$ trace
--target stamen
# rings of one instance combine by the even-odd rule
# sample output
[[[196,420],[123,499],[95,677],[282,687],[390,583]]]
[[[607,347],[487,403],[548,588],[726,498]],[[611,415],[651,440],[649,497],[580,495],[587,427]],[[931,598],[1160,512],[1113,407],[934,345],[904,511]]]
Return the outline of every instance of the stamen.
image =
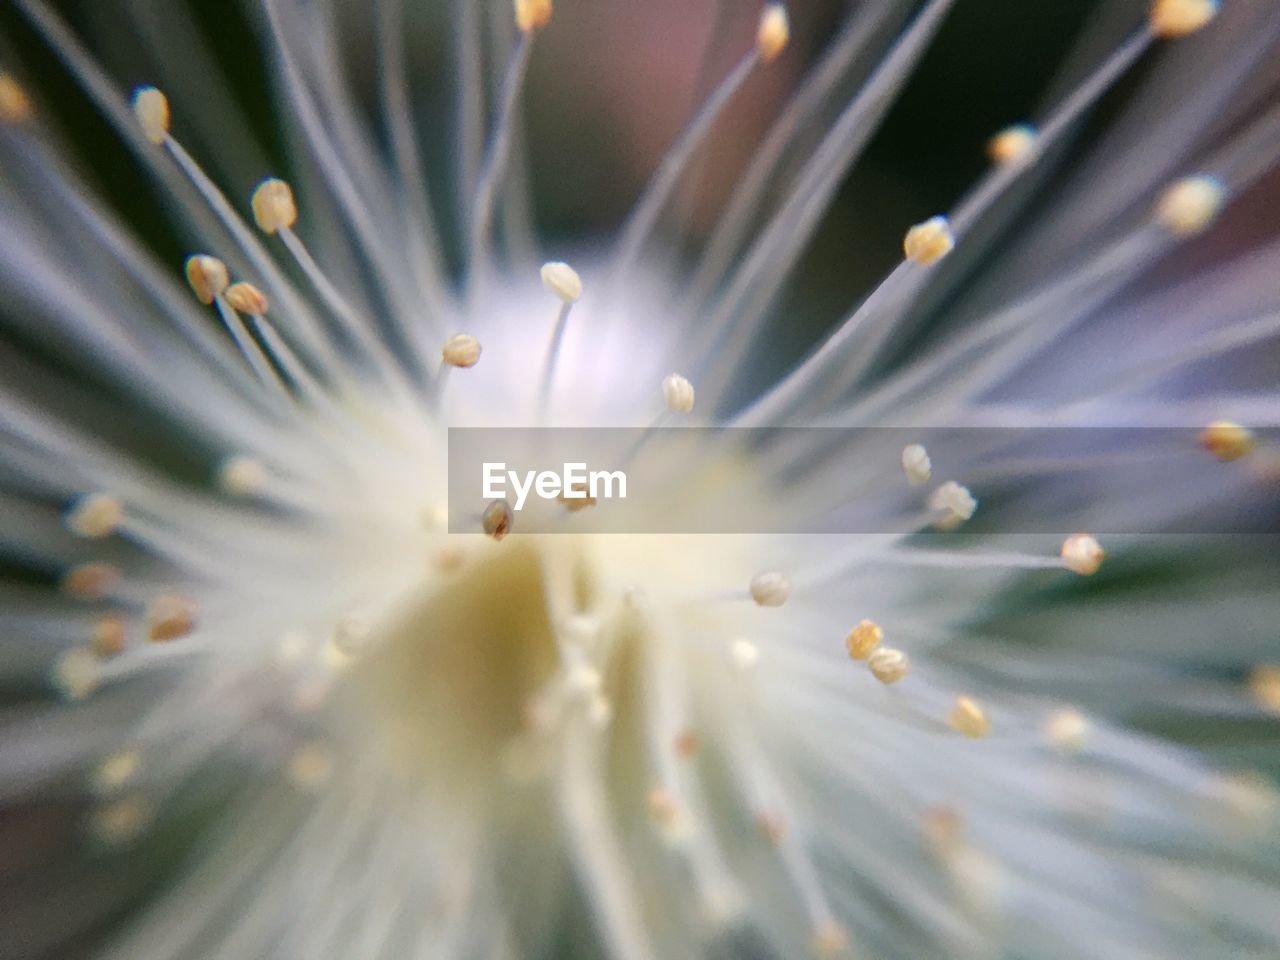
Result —
[[[664,398],[668,410],[674,413],[688,413],[693,409],[695,402],[695,389],[688,379],[681,375],[673,373],[665,378],[662,385]]]
[[[217,482],[221,489],[232,496],[245,497],[257,495],[262,491],[269,479],[269,475],[263,464],[255,458],[244,455],[235,455],[225,459],[218,469]]]
[[[1061,556],[1066,568],[1080,575],[1091,575],[1097,572],[1105,556],[1105,552],[1094,537],[1086,534],[1075,534],[1066,538],[1061,549]]]
[[[758,25],[756,43],[761,62],[770,63],[778,57],[788,44],[790,36],[789,21],[784,3],[768,3],[762,13]]]
[[[978,504],[968,489],[955,481],[947,481],[934,490],[928,501],[929,509],[936,511],[945,511],[951,515],[948,519],[956,523],[970,519],[976,510]]]
[[[90,650],[85,648],[74,648],[60,655],[53,668],[52,681],[65,699],[73,701],[83,700],[92,694],[101,682],[101,670],[98,657]]]
[[[442,361],[447,366],[466,369],[474,366],[480,358],[482,350],[481,346],[477,338],[468,334],[457,334],[450,338],[444,345],[442,349]]]
[[[562,301],[554,324],[545,359],[539,395],[539,415],[545,415],[549,400],[557,362],[571,309],[581,297],[583,290],[581,278],[573,268],[562,262],[548,262],[541,267],[541,278],[544,287]]]
[[[132,108],[145,137],[154,144],[161,145],[167,140],[171,119],[169,103],[165,94],[154,86],[144,86],[135,90],[132,99]]]
[[[996,134],[987,144],[987,154],[997,164],[1010,165],[1026,161],[1032,157],[1037,146],[1039,134],[1037,128],[1029,124],[1017,124],[1005,128]]]
[[[1248,689],[1255,702],[1266,712],[1280,716],[1280,665],[1269,664],[1256,667],[1249,676]]]
[[[259,288],[248,282],[240,281],[229,286],[224,292],[224,296],[230,306],[238,312],[256,318],[260,318],[266,315],[269,309],[269,301]]]
[[[120,581],[120,572],[108,563],[92,562],[78,565],[71,568],[62,576],[61,587],[64,592],[78,599],[100,599],[111,591]]]
[[[991,725],[989,717],[984,707],[972,698],[963,695],[957,697],[948,716],[948,725],[962,735],[975,739],[985,738],[989,733]]]
[[[903,246],[906,259],[920,265],[931,265],[942,259],[954,248],[955,240],[946,216],[935,216],[911,228],[905,236]]]
[[[914,487],[925,483],[931,478],[932,465],[925,447],[919,444],[910,444],[903,449],[901,462],[909,484]]]
[[[874,622],[868,619],[864,619],[849,633],[846,639],[846,646],[850,658],[857,660],[867,660],[880,645],[883,639],[883,630]]]
[[[520,31],[527,34],[544,28],[548,25],[553,13],[553,0],[514,0],[515,16],[517,26]]]
[[[65,517],[66,526],[76,535],[88,539],[101,539],[113,534],[124,519],[124,506],[119,497],[105,493],[95,493],[83,497],[75,502]]]
[[[18,124],[30,121],[35,115],[34,104],[23,87],[11,74],[0,72],[0,122]]]
[[[501,541],[510,533],[513,525],[513,514],[505,500],[497,500],[492,502],[487,506],[482,515],[482,528],[485,534],[496,541]]]
[[[151,642],[164,643],[186,637],[194,628],[196,623],[194,602],[179,594],[170,593],[157,596],[149,607],[147,637]]]
[[[1200,30],[1215,17],[1219,9],[1218,0],[1153,0],[1148,19],[1149,26],[1153,34],[1164,39],[1180,38]]]
[[[1206,229],[1215,220],[1225,201],[1226,190],[1222,182],[1212,176],[1200,175],[1181,179],[1168,187],[1159,199],[1156,209],[1156,220],[1176,236],[1185,238],[1196,235]]]
[[[868,667],[877,680],[886,685],[891,685],[899,682],[907,676],[910,671],[910,662],[908,656],[901,650],[881,646],[872,652],[868,659]]]
[[[198,300],[205,305],[213,304],[217,297],[226,290],[230,282],[228,270],[224,262],[214,257],[206,255],[193,255],[186,260],[184,270],[188,281]]]
[[[731,641],[729,648],[730,657],[736,669],[744,672],[755,666],[759,659],[760,655],[758,647],[750,641],[744,638],[736,638]]]
[[[297,209],[291,187],[287,182],[277,178],[268,178],[260,183],[252,195],[251,202],[254,218],[258,228],[268,235],[273,235],[283,228],[292,228],[297,219]]]
[[[1249,429],[1237,423],[1226,421],[1215,421],[1207,426],[1200,435],[1200,443],[1208,452],[1221,461],[1230,462],[1243,458],[1256,447],[1256,438]]]
[[[98,659],[109,659],[118,655],[124,651],[127,645],[127,627],[123,617],[113,614],[98,618],[94,624],[89,648]]]
[[[1089,731],[1089,722],[1079,711],[1072,708],[1066,708],[1052,714],[1046,721],[1044,727],[1044,734],[1048,742],[1064,754],[1075,754],[1082,750]]]
[[[762,607],[780,607],[786,603],[792,593],[792,584],[788,577],[781,572],[771,571],[758,574],[752,580],[750,586],[750,594],[755,603]]]

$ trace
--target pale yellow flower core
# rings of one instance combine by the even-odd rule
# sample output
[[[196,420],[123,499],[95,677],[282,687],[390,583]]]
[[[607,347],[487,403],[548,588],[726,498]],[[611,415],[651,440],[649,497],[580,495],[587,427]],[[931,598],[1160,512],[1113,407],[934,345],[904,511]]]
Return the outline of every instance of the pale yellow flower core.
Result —
[[[1217,14],[1219,6],[1217,0],[1154,0],[1150,9],[1148,20],[1151,31],[1157,36],[1167,39],[1179,38],[1197,31],[1207,25]]]
[[[895,684],[905,678],[910,671],[910,662],[908,656],[901,650],[881,646],[872,652],[868,658],[868,667],[877,680],[887,685]]]
[[[442,361],[449,366],[459,368],[469,368],[473,366],[479,361],[482,350],[481,345],[477,338],[468,334],[457,334],[446,341],[442,349]]]
[[[215,300],[229,286],[229,273],[225,263],[214,257],[206,255],[195,255],[188,258],[185,264],[185,272],[188,282],[199,301],[204,304],[212,304]]]
[[[544,28],[550,21],[553,11],[553,0],[514,0],[514,8],[517,27],[522,32],[527,33]]]
[[[968,737],[976,739],[985,737],[989,734],[991,726],[990,719],[984,707],[972,698],[963,695],[957,697],[948,716],[948,725],[954,730]]]
[[[860,660],[867,660],[883,640],[883,630],[874,622],[868,619],[864,619],[849,633],[846,639],[846,645],[849,656],[853,659]]]
[[[230,285],[226,290],[224,296],[229,305],[238,312],[252,316],[260,317],[266,315],[269,309],[269,301],[259,288],[250,283],[242,281]]]
[[[1096,573],[1105,557],[1105,553],[1096,539],[1084,533],[1069,536],[1062,545],[1060,554],[1066,568],[1080,575],[1091,575]]]
[[[1208,452],[1221,461],[1228,462],[1238,460],[1249,454],[1256,447],[1256,438],[1249,429],[1237,423],[1226,421],[1216,421],[1207,425],[1200,435],[1200,443]]]
[[[261,182],[252,195],[251,204],[256,224],[265,234],[272,235],[281,229],[292,228],[297,219],[297,210],[292,190],[288,182],[275,178],[270,178]]]
[[[910,228],[905,237],[903,246],[905,255],[908,260],[921,265],[931,265],[941,260],[954,248],[955,240],[946,217],[936,216]]]
[[[766,63],[773,61],[781,54],[788,44],[790,36],[789,21],[785,6],[781,3],[769,3],[763,11],[758,24],[756,43],[761,60]]]
[[[35,116],[34,104],[21,84],[9,73],[0,73],[0,122],[17,124],[29,121]]]
[[[162,144],[167,137],[170,126],[170,108],[167,98],[163,92],[151,85],[136,90],[132,99],[132,108],[145,137],[154,144]]]

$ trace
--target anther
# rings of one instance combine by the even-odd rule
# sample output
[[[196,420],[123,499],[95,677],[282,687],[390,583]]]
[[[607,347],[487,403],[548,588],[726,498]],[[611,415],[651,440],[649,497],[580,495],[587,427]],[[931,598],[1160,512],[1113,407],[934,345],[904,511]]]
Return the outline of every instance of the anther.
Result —
[[[446,341],[442,349],[442,361],[449,366],[459,368],[469,368],[475,365],[480,358],[482,350],[481,346],[477,338],[468,334],[457,334]]]
[[[1165,189],[1157,203],[1155,213],[1156,220],[1174,235],[1180,237],[1190,237],[1202,232],[1215,220],[1223,205],[1225,198],[1225,187],[1217,178],[1205,175],[1198,175],[1184,178],[1175,182]]]
[[[669,828],[674,825],[678,817],[679,809],[674,797],[665,787],[655,786],[650,790],[646,800],[646,804],[650,817],[660,826]]]
[[[868,659],[868,667],[877,680],[886,685],[892,685],[904,679],[910,671],[910,662],[908,656],[901,650],[881,646],[871,653]]]
[[[574,304],[582,297],[583,287],[579,274],[565,262],[549,262],[542,265],[540,273],[542,282],[545,288],[556,296],[565,304]]]
[[[256,317],[261,317],[266,315],[269,309],[269,301],[259,288],[252,284],[244,281],[240,281],[230,285],[225,291],[224,296],[228,304],[235,310],[240,313]]]
[[[288,183],[280,179],[268,178],[260,183],[253,193],[251,202],[255,220],[260,230],[269,235],[274,234],[281,229],[291,228],[297,220],[297,210],[292,190]]]
[[[190,256],[185,262],[185,273],[188,281],[198,300],[205,305],[212,304],[215,300],[229,285],[229,272],[224,262],[217,258],[203,254]]]
[[[124,519],[124,509],[122,501],[114,495],[105,493],[95,493],[79,498],[65,516],[65,524],[76,535],[90,539],[104,538],[114,533]]]
[[[179,594],[169,593],[160,595],[153,600],[148,611],[148,624],[147,637],[151,642],[164,643],[179,639],[188,635],[195,627],[195,606],[191,600]]]
[[[820,958],[833,957],[846,951],[849,945],[848,935],[844,928],[832,921],[827,921],[814,931],[811,943],[814,954]]]
[[[1066,568],[1078,574],[1087,576],[1096,573],[1105,557],[1105,553],[1096,539],[1089,535],[1081,533],[1069,536],[1063,543],[1060,554]]]
[[[99,599],[111,591],[119,581],[120,575],[116,568],[106,563],[92,562],[78,565],[71,568],[62,576],[61,589],[66,593],[79,599]]]
[[[229,495],[241,497],[253,496],[261,492],[268,480],[268,473],[260,461],[252,457],[244,455],[234,455],[223,460],[218,469],[217,482],[220,488]]]
[[[132,108],[146,138],[154,144],[163,144],[167,138],[170,126],[170,108],[166,95],[154,86],[144,86],[136,89],[132,98]]]
[[[1208,24],[1217,15],[1219,8],[1218,0],[1154,0],[1149,12],[1148,19],[1149,26],[1153,34],[1164,39],[1171,39],[1183,37],[1199,30]]]
[[[857,660],[867,660],[880,645],[883,639],[883,631],[875,622],[865,619],[856,625],[846,638],[846,645],[850,658]]]
[[[100,794],[111,794],[117,792],[128,784],[135,778],[141,767],[141,755],[135,750],[123,750],[110,755],[99,764],[92,777],[93,789]]]
[[[98,618],[95,622],[92,631],[90,645],[92,651],[99,659],[108,659],[122,653],[127,645],[127,629],[125,621],[121,616],[112,614]]]
[[[1280,665],[1270,664],[1256,667],[1250,674],[1248,682],[1249,691],[1256,704],[1266,712],[1280,716]]]
[[[553,11],[553,0],[514,0],[515,17],[517,26],[520,31],[527,34],[545,27],[550,21]]]
[[[750,593],[754,602],[761,607],[779,607],[785,604],[789,598],[792,590],[790,579],[780,572],[770,571],[755,575],[750,584]]]
[[[1216,421],[1207,425],[1200,435],[1200,443],[1208,452],[1221,461],[1228,462],[1238,460],[1250,453],[1256,447],[1256,438],[1249,429],[1237,423],[1226,421]]]
[[[937,511],[947,511],[956,522],[970,519],[976,510],[977,502],[968,489],[954,481],[947,481],[932,492],[928,502],[930,509]]]
[[[290,758],[288,770],[290,780],[296,785],[305,789],[310,789],[322,785],[332,775],[333,761],[329,750],[321,743],[312,742],[299,747]]]
[[[972,698],[962,695],[956,697],[947,720],[949,726],[957,732],[971,738],[978,739],[985,737],[989,734],[991,726],[990,719],[984,707]]]
[[[485,534],[496,541],[501,541],[510,533],[513,525],[513,515],[510,507],[505,500],[495,500],[486,507],[482,515],[482,528]]]
[[[787,46],[790,36],[789,18],[784,3],[770,3],[765,6],[759,21],[756,38],[756,46],[762,62],[769,63],[776,59]]]
[[[35,109],[32,101],[23,86],[10,74],[0,72],[0,122],[16,124],[28,122],[34,117]]]
[[[1037,145],[1039,134],[1036,128],[1028,124],[1016,124],[1005,128],[992,137],[987,144],[987,155],[996,163],[1003,165],[1011,165],[1027,159],[1032,155]]]
[[[101,672],[98,658],[91,650],[84,648],[74,648],[62,654],[55,663],[52,674],[52,681],[65,699],[75,701],[84,700],[96,690],[101,680]]]
[[[924,484],[931,478],[932,464],[925,447],[919,444],[912,444],[905,447],[902,452],[901,463],[909,484],[914,487]]]
[[[150,809],[142,798],[134,796],[115,801],[94,812],[89,822],[90,830],[98,841],[112,845],[119,845],[127,843],[140,835],[150,821]]]
[[[675,754],[679,759],[688,760],[695,756],[700,746],[700,740],[697,734],[691,730],[683,730],[676,737],[673,744]]]
[[[936,216],[910,228],[905,237],[903,247],[906,258],[914,263],[922,265],[931,265],[942,259],[954,248],[955,242],[948,220],[943,216]]]
[[[1076,754],[1083,748],[1088,733],[1089,725],[1087,720],[1079,711],[1072,708],[1065,708],[1054,713],[1046,719],[1043,730],[1046,740],[1064,754]]]
[[[662,386],[665,403],[669,411],[676,413],[688,413],[693,409],[695,402],[695,390],[690,381],[682,375],[673,373],[664,379]]]

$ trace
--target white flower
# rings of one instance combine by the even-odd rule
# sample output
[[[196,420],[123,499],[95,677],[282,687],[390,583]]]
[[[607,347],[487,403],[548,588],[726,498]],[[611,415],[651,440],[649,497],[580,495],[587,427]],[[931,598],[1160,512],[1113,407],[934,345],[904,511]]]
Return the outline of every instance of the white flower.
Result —
[[[670,266],[662,236],[699,152],[754,76],[787,64],[802,9],[767,3],[739,61],[680,133],[614,239],[562,252],[522,230],[521,105],[543,42],[573,5],[521,0],[500,10],[510,52],[485,95],[475,5],[459,4],[461,100],[450,171],[428,171],[411,101],[399,0],[350,8],[378,33],[377,92],[348,86],[334,52],[342,42],[331,3],[260,0],[262,37],[237,38],[274,70],[288,170],[256,169],[263,154],[218,85],[243,65],[207,57],[179,3],[134,7],[153,63],[175,86],[125,90],[42,0],[14,3],[136,158],[139,189],[190,255],[163,263],[69,160],[42,85],[0,72],[1,498],[5,712],[0,778],[6,823],[39,810],[40,853],[4,861],[7,887],[24,894],[0,937],[4,957],[56,956],[101,935],[103,957],[488,958],[566,956],[566,917],[590,917],[583,954],[628,960],[714,956],[1037,957],[1270,957],[1280,939],[1274,793],[1255,769],[1275,760],[1229,726],[1275,714],[1274,562],[1243,540],[1131,536],[1210,525],[1214,508],[1251,502],[1280,400],[1232,351],[1272,350],[1280,327],[1277,240],[1197,261],[1198,239],[1252,202],[1280,147],[1265,71],[1278,39],[1268,9],[1165,0],[1110,53],[1084,48],[1090,71],[1035,122],[1010,125],[990,146],[993,168],[950,210],[903,227],[903,261],[794,368],[740,402],[752,362],[773,351],[779,294],[837,190],[953,4],[931,0],[887,43],[896,4],[860,4],[773,126],[692,262]],[[448,427],[638,426],[644,445],[670,420],[699,426],[832,428],[784,432],[774,446],[730,432],[680,449],[659,521],[695,523],[731,501],[742,535],[588,533],[598,503],[564,503],[558,533],[526,529],[505,500],[448,510]],[[1005,428],[1179,427],[1069,453]],[[1140,61],[1151,68],[1099,142],[1075,139],[1094,108]],[[844,79],[875,55],[880,65],[851,97]],[[888,446],[834,428],[899,428]],[[943,302],[951,322],[940,339],[925,320]],[[934,467],[957,478],[923,494]]]

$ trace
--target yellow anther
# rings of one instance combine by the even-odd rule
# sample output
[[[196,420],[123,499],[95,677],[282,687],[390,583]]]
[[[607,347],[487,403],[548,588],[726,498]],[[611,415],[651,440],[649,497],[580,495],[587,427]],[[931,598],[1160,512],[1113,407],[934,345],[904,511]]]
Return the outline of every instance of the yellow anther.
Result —
[[[1148,22],[1151,30],[1156,36],[1167,39],[1179,38],[1200,30],[1215,17],[1219,9],[1218,0],[1154,0],[1149,12]]]
[[[947,481],[934,490],[929,498],[928,505],[934,511],[944,511],[950,515],[950,519],[958,522],[970,519],[976,510],[978,503],[967,488],[954,481]]]
[[[132,108],[146,138],[154,144],[162,144],[167,138],[170,126],[170,108],[167,98],[163,92],[152,86],[144,86],[136,89],[132,98]]]
[[[560,262],[548,262],[541,267],[540,274],[544,287],[566,304],[576,303],[582,297],[583,285],[580,276],[573,268],[566,263]]]
[[[988,736],[991,727],[990,718],[982,705],[970,697],[961,695],[956,697],[947,719],[948,725],[957,732],[974,739],[979,739]]]
[[[1230,462],[1240,459],[1250,453],[1256,447],[1256,438],[1249,429],[1237,423],[1226,421],[1215,421],[1207,426],[1200,435],[1201,445],[1216,458],[1224,462]]]
[[[1054,713],[1046,719],[1044,726],[1044,734],[1049,743],[1064,753],[1071,754],[1078,753],[1083,747],[1089,731],[1089,722],[1077,709],[1065,708]]]
[[[1249,692],[1256,703],[1266,712],[1280,716],[1280,663],[1257,666],[1250,674],[1248,682]]]
[[[217,482],[220,488],[229,495],[241,497],[252,496],[261,493],[269,478],[269,474],[261,462],[255,458],[244,455],[234,455],[223,460],[218,469]]]
[[[910,671],[910,662],[907,654],[900,650],[881,646],[872,652],[868,658],[868,667],[877,680],[886,685],[892,685],[904,679]]]
[[[911,444],[903,448],[901,460],[903,469],[908,481],[911,486],[919,486],[931,479],[932,465],[925,447],[919,444]]]
[[[784,3],[768,3],[762,12],[757,29],[756,45],[762,62],[769,63],[776,59],[787,46],[790,36],[789,18]]]
[[[496,541],[501,541],[510,533],[513,525],[513,514],[505,500],[495,500],[488,505],[482,515],[482,528],[485,534]]]
[[[0,72],[0,122],[17,124],[28,122],[34,117],[35,111],[34,105],[24,87],[11,74]]]
[[[108,659],[122,653],[127,645],[127,628],[125,620],[121,616],[112,614],[100,617],[94,623],[91,638],[91,650],[99,659]]]
[[[98,599],[110,592],[119,581],[120,575],[116,568],[106,563],[91,562],[78,565],[69,569],[64,575],[61,581],[61,587],[64,592],[79,599]]]
[[[1213,223],[1222,208],[1225,198],[1225,189],[1221,181],[1211,176],[1199,175],[1182,178],[1168,186],[1158,200],[1155,213],[1156,220],[1174,235],[1180,237],[1189,237],[1200,233]]]
[[[669,411],[676,413],[689,413],[695,405],[695,389],[689,380],[682,375],[673,373],[664,379],[662,386],[665,403]]]
[[[152,602],[148,610],[148,625],[147,636],[148,640],[158,643],[168,642],[185,637],[194,629],[196,621],[194,603],[189,599],[179,594],[170,593],[157,596]]]
[[[476,337],[468,334],[457,334],[446,341],[442,349],[442,361],[449,366],[459,368],[469,368],[475,365],[480,358],[482,350],[480,343]]]
[[[553,11],[553,0],[514,0],[514,8],[517,27],[522,32],[527,33],[544,28],[550,21]]]
[[[883,631],[875,622],[865,619],[856,625],[846,638],[846,644],[848,653],[851,658],[857,660],[867,660],[880,645],[883,639]]]
[[[1069,536],[1063,542],[1060,554],[1066,568],[1078,574],[1087,576],[1096,573],[1105,557],[1105,552],[1096,539],[1087,534],[1080,533]]]
[[[750,586],[750,594],[755,603],[762,607],[779,607],[786,603],[790,596],[792,589],[790,579],[780,572],[770,571],[756,575],[752,580]]]
[[[288,182],[275,178],[268,178],[260,183],[253,193],[251,202],[255,220],[260,230],[269,235],[276,233],[280,229],[292,227],[297,219],[297,210],[292,190]]]
[[[1032,156],[1037,145],[1039,134],[1035,127],[1027,124],[1017,124],[1005,128],[992,137],[987,143],[987,154],[994,162],[1004,165],[1018,163]]]
[[[224,262],[215,257],[203,254],[190,256],[185,262],[185,273],[188,281],[198,300],[204,304],[212,304],[229,286],[229,272]]]
[[[114,495],[105,493],[95,493],[79,498],[68,512],[65,518],[66,525],[72,532],[81,537],[92,539],[104,538],[114,533],[124,519],[124,507],[122,501]]]
[[[226,300],[231,307],[240,313],[260,317],[266,315],[269,309],[269,301],[259,288],[248,282],[240,281],[229,286],[226,290],[224,295]]]
[[[101,680],[101,672],[99,660],[92,650],[85,648],[74,648],[62,654],[54,665],[52,676],[53,683],[67,700],[84,700],[96,690]]]
[[[141,768],[141,755],[135,750],[124,750],[110,755],[100,763],[93,775],[92,782],[94,790],[102,794],[115,793],[128,784],[134,779]]]
[[[948,220],[943,216],[936,216],[910,228],[905,237],[903,247],[906,259],[921,265],[931,265],[942,259],[954,248],[955,242]]]

